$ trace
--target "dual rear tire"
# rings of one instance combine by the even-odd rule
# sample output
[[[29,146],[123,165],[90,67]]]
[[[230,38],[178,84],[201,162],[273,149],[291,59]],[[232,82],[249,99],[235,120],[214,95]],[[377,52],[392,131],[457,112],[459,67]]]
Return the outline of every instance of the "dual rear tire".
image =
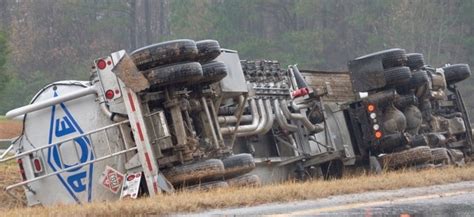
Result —
[[[131,57],[137,67],[149,81],[153,87],[161,87],[178,84],[190,86],[197,85],[208,85],[222,80],[228,73],[228,69],[224,63],[212,60],[220,55],[220,47],[218,42],[214,40],[205,40],[196,42],[186,39],[177,40],[160,43],[141,48],[132,52]]]

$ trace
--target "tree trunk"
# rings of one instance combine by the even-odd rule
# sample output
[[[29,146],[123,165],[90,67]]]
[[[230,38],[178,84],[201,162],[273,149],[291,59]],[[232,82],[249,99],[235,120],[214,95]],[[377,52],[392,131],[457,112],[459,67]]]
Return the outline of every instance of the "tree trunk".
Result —
[[[152,43],[152,36],[151,25],[150,18],[151,20],[150,11],[150,4],[149,0],[144,0],[144,7],[145,31],[145,37],[146,35],[145,41],[147,45]]]
[[[130,50],[135,50],[137,46],[137,39],[136,34],[137,30],[136,25],[136,4],[135,0],[130,0],[129,3],[130,15],[129,20],[130,46]]]

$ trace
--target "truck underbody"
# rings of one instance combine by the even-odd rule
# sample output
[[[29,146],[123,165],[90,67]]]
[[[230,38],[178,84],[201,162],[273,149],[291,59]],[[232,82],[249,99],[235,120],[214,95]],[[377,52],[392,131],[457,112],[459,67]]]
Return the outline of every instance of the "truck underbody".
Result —
[[[386,168],[454,163],[460,165],[472,152],[472,131],[469,118],[456,83],[470,76],[469,66],[461,64],[435,68],[425,64],[419,54],[407,54],[401,49],[393,49],[364,56],[351,61],[347,72],[333,72],[309,70],[300,71],[296,65],[282,67],[278,61],[262,60],[241,60],[236,51],[221,49],[217,41],[176,40],[152,45],[130,52],[120,51],[94,61],[90,81],[61,81],[48,85],[37,93],[29,105],[7,112],[7,118],[22,118],[24,125],[23,133],[12,145],[17,155],[0,160],[1,162],[17,159],[24,181],[7,187],[7,192],[16,187],[24,187],[28,205],[44,205],[112,200],[171,192],[177,188],[204,189],[219,187],[256,185],[291,180],[305,180],[317,177],[341,177],[344,166],[361,166],[376,171]]]

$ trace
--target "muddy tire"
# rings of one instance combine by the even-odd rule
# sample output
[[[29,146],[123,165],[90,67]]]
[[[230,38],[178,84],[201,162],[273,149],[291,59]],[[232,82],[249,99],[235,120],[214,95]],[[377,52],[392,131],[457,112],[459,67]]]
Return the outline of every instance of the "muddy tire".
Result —
[[[205,180],[213,180],[221,178],[225,171],[224,169],[224,165],[222,161],[217,159],[211,159],[204,161],[198,162],[186,165],[182,165],[173,167],[167,171],[164,172],[164,174],[169,181],[173,184],[177,184],[194,183],[199,182]]]
[[[247,173],[251,171],[255,168],[255,164],[253,156],[250,154],[242,153],[244,154],[239,154],[230,156],[222,160],[223,164],[224,164],[225,172],[224,177],[227,179],[239,176]]]
[[[412,75],[408,82],[404,85],[401,85],[397,87],[397,92],[401,94],[405,94],[416,88],[420,87],[428,83],[429,79],[429,77],[426,71],[415,71]]]
[[[468,78],[469,76],[470,78],[471,73],[469,65],[465,64],[454,64],[443,68],[446,81],[449,84],[453,84],[459,82]]]
[[[398,168],[413,165],[426,163],[432,160],[432,156],[430,148],[427,146],[420,146],[413,148],[396,153],[388,154],[384,155],[380,157],[381,162],[384,167],[391,168]]]
[[[249,174],[241,176],[226,180],[227,184],[228,182],[229,187],[244,187],[255,186],[259,186],[261,185],[261,181],[259,177],[259,176],[253,174]]]
[[[198,49],[195,42],[191,40],[185,39],[178,40],[168,41],[147,46],[133,51],[130,55],[139,70],[142,71],[165,65],[181,62],[188,62],[194,60],[198,54]]]
[[[156,68],[143,72],[143,73],[148,80],[152,86],[158,87],[163,86],[175,84],[189,84],[187,85],[196,84],[203,77],[203,73],[202,68],[200,64],[196,62],[191,62],[189,63],[185,63],[160,67]]]
[[[396,87],[398,86],[405,85],[410,81],[411,77],[411,72],[409,68],[407,67],[393,67],[395,68],[391,68],[384,71],[384,75],[386,82],[386,86],[389,87]]]
[[[211,182],[203,183],[191,186],[186,187],[186,189],[193,191],[197,190],[201,190],[208,191],[214,189],[222,188],[226,188],[229,187],[228,183],[224,181],[213,181],[215,182]]]
[[[203,77],[196,83],[207,85],[207,84],[211,84],[219,81],[226,77],[228,73],[228,69],[226,65],[222,62],[217,61],[213,61],[202,65],[203,75]]]
[[[434,148],[430,150],[433,156],[432,162],[435,164],[450,164],[450,160],[447,149],[445,148]]]
[[[196,42],[196,47],[197,45],[198,52],[197,56],[195,60],[201,63],[206,63],[213,60],[219,56],[221,52],[221,48],[218,41],[214,40],[204,40]]]
[[[465,164],[464,155],[462,151],[455,149],[448,149],[448,154],[450,158],[451,162],[458,166],[463,166]]]
[[[385,50],[373,53],[360,57],[357,58],[353,61],[356,61],[368,58],[372,58],[377,59],[382,61],[383,68],[386,69],[397,67],[405,66],[407,61],[407,58],[405,50],[397,48],[386,50]]]
[[[417,70],[424,66],[425,64],[423,55],[419,53],[411,53],[406,55],[407,57],[407,66],[412,70]]]

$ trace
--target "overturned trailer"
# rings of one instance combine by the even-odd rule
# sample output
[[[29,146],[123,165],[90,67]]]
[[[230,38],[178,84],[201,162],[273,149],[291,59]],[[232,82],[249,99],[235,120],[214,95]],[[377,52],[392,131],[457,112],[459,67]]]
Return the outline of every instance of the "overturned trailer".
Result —
[[[128,54],[123,50],[95,60],[92,66],[90,81],[63,81],[50,84],[38,92],[29,105],[12,110],[6,114],[7,118],[21,118],[24,124],[22,135],[11,144],[16,156],[3,158],[0,162],[17,159],[23,181],[7,187],[7,192],[13,196],[12,189],[22,186],[25,191],[28,205],[48,205],[60,203],[79,203],[139,197],[145,195],[153,196],[163,192],[171,192],[176,188],[202,188],[235,186],[260,183],[257,176],[242,176],[256,167],[250,154],[233,155],[219,129],[216,105],[222,94],[228,100],[234,100],[242,105],[245,103],[246,88],[227,90],[220,82],[226,75],[236,80],[234,71],[229,71],[225,63],[213,60],[221,54],[220,47],[217,41],[208,40],[197,42],[190,40],[175,40],[145,47]],[[239,59],[231,58],[226,63],[239,63]]]
[[[29,105],[7,112],[7,118],[22,118],[24,125],[22,135],[11,145],[17,155],[0,159],[0,163],[17,159],[23,181],[7,187],[7,192],[15,197],[11,190],[21,186],[25,191],[28,205],[48,205],[60,203],[79,203],[156,195],[162,192],[172,192],[176,188],[205,189],[219,187],[253,185],[285,181],[291,179],[305,180],[315,177],[341,177],[344,167],[360,163],[380,168],[380,163],[395,167],[429,162],[462,161],[463,157],[472,153],[472,132],[462,98],[455,84],[471,75],[467,65],[455,65],[437,69],[421,64],[418,56],[410,61],[405,53],[399,49],[364,56],[350,62],[348,72],[300,71],[295,64],[283,69],[277,61],[259,60],[255,61],[241,60],[237,51],[221,49],[217,41],[176,40],[147,46],[130,53],[120,51],[95,60],[92,66],[90,81],[63,81],[50,84],[38,92]],[[361,97],[360,92],[367,92],[365,97]]]

